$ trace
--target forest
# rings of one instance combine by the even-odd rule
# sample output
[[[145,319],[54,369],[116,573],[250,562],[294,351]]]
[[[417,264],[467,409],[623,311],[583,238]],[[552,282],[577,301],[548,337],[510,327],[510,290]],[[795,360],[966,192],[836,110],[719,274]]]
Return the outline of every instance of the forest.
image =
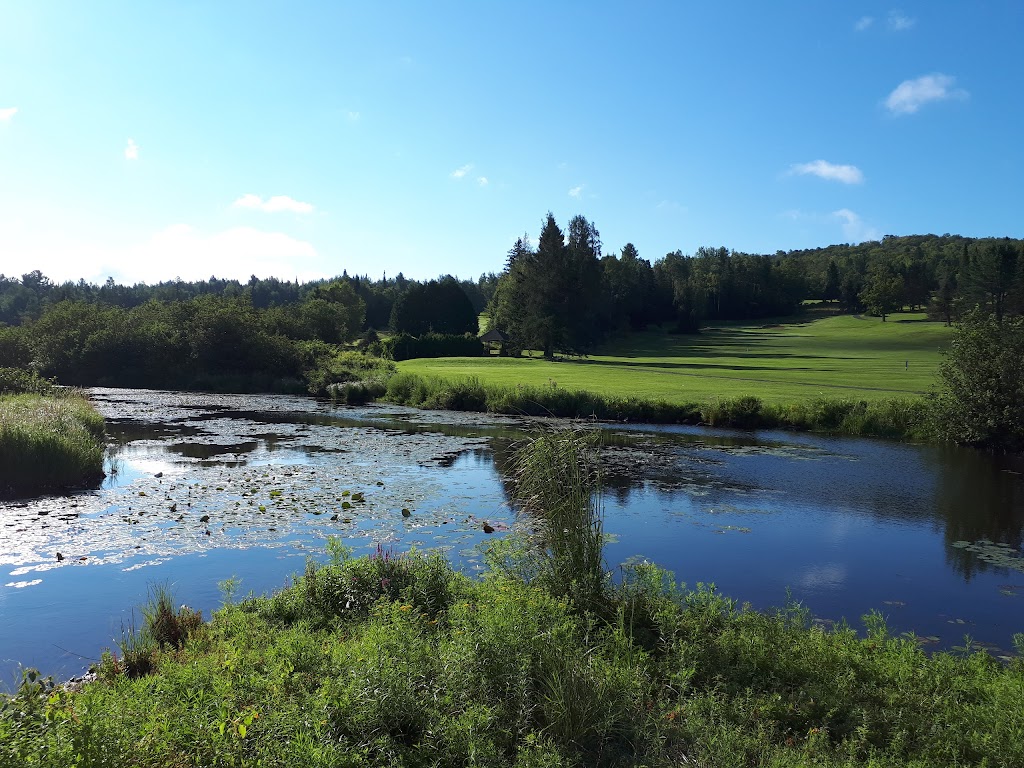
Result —
[[[1000,320],[1024,310],[1024,240],[978,239],[951,235],[887,236],[880,241],[770,254],[748,254],[721,247],[699,247],[693,255],[674,250],[651,263],[629,242],[616,253],[605,253],[596,224],[578,215],[563,230],[549,212],[535,245],[526,234],[511,247],[502,274],[484,273],[476,281],[444,275],[434,280],[341,275],[332,279],[301,283],[253,276],[247,283],[215,278],[194,282],[175,280],[150,285],[55,283],[36,270],[18,277],[0,275],[0,367],[28,368],[68,384],[175,387],[218,390],[321,391],[333,381],[329,368],[344,343],[396,358],[483,353],[483,347],[475,344],[479,315],[485,312],[490,326],[507,335],[502,353],[517,355],[530,348],[546,355],[585,355],[606,339],[657,325],[675,333],[697,333],[707,324],[794,316],[808,302],[826,302],[843,311],[885,317],[899,309],[926,310],[931,318],[948,324],[976,306]]]

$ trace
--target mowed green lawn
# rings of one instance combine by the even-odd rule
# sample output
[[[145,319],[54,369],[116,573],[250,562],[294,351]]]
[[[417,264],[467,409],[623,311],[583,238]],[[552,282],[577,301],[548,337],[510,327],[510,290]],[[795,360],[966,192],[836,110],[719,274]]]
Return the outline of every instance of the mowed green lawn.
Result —
[[[923,314],[895,314],[884,323],[878,318],[845,315],[776,325],[738,325],[707,329],[698,335],[673,335],[658,331],[627,335],[607,344],[590,357],[549,362],[539,358],[450,358],[409,360],[398,363],[399,371],[445,377],[478,377],[484,384],[523,384],[582,389],[608,395],[641,397],[683,404],[752,394],[767,402],[791,402],[821,396],[871,400],[920,395],[932,388],[942,351],[948,344],[953,330],[938,322],[925,322]]]

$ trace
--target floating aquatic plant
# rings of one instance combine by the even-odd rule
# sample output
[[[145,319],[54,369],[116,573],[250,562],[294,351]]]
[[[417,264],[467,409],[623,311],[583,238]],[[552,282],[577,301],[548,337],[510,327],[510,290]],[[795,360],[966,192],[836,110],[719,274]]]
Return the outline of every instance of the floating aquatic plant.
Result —
[[[988,539],[980,539],[974,542],[970,542],[962,540],[953,542],[952,547],[973,553],[981,560],[995,566],[1024,572],[1024,558],[1016,548],[1009,544],[1000,542],[994,542]]]

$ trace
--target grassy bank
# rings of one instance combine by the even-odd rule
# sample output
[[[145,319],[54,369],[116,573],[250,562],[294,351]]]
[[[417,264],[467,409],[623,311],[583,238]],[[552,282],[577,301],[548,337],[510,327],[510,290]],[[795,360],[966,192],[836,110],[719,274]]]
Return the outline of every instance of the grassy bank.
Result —
[[[845,315],[810,321],[765,325],[740,325],[707,329],[696,335],[675,335],[657,331],[632,334],[601,348],[588,358],[551,362],[536,358],[452,358],[407,360],[397,364],[400,372],[451,379],[474,377],[486,385],[548,387],[553,382],[561,389],[590,391],[607,398],[633,398],[682,405],[755,395],[766,403],[779,405],[821,398],[874,401],[918,397],[930,390],[943,350],[953,333],[940,323],[925,322],[923,314],[892,315],[886,324],[875,318]]]
[[[84,397],[71,393],[46,395],[34,394],[0,395],[0,495],[27,495],[53,490],[81,487],[97,481],[103,475],[104,443],[104,420]]]
[[[684,402],[646,399],[640,396],[618,396],[552,386],[508,385],[485,383],[476,377],[446,378],[399,372],[388,381],[384,397],[392,402],[424,408],[524,415],[672,424],[699,424],[746,429],[771,428],[823,431],[837,434],[905,439],[925,439],[929,435],[928,410],[924,398],[861,399],[816,397],[793,403],[771,403],[752,396],[713,399],[702,402]]]
[[[1019,766],[1024,764],[1024,662],[1001,665],[983,652],[925,655],[911,638],[890,638],[879,616],[866,617],[866,637],[845,628],[826,632],[796,605],[769,615],[746,610],[705,585],[688,591],[652,565],[634,566],[615,584],[602,569],[599,505],[591,502],[591,441],[577,435],[549,435],[519,460],[518,495],[540,530],[539,540],[499,542],[489,555],[490,569],[480,581],[459,575],[442,558],[384,552],[353,560],[334,541],[330,565],[313,566],[280,594],[227,606],[206,623],[162,597],[146,611],[147,624],[120,656],[105,654],[97,681],[71,693],[28,674],[17,694],[0,706],[0,765],[168,766],[245,765],[286,766],[804,766]]]

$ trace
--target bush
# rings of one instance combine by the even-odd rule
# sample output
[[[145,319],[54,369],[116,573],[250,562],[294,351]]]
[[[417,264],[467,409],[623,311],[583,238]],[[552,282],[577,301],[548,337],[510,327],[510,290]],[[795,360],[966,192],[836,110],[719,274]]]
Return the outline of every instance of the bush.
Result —
[[[952,341],[939,368],[939,386],[930,399],[933,429],[943,440],[995,450],[1024,451],[1024,317],[1005,319],[1000,322],[992,315],[976,309],[965,315],[956,326]]]
[[[396,361],[417,358],[460,357],[478,357],[485,354],[486,348],[478,338],[471,334],[457,335],[428,333],[416,338],[406,333],[400,333],[381,342],[382,355]]]
[[[363,352],[353,351],[337,352],[321,350],[312,366],[306,372],[309,393],[325,395],[344,403],[360,404],[382,395],[387,381],[397,370],[392,361]]]
[[[24,329],[20,327],[9,328],[0,326],[0,367],[27,368],[31,366],[33,359],[33,352],[28,335]]]
[[[0,395],[9,394],[23,394],[27,393],[38,394],[50,394],[54,388],[51,382],[40,377],[37,373],[17,368],[0,368]]]

